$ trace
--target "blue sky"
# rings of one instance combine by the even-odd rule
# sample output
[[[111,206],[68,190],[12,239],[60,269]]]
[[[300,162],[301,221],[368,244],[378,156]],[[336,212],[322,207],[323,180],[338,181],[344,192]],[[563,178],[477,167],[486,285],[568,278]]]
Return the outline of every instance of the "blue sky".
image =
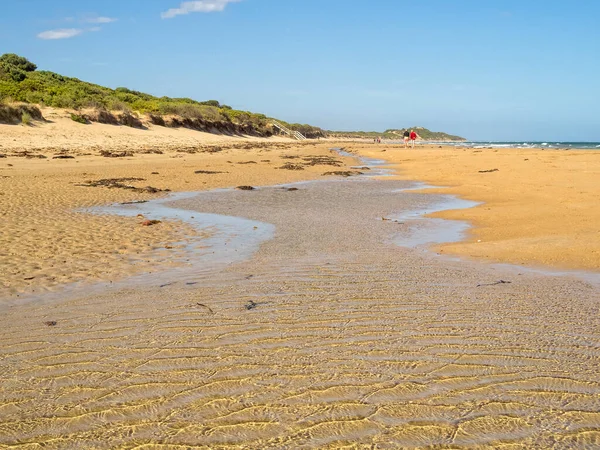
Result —
[[[208,0],[185,2],[178,0],[18,0],[3,2],[0,18],[0,53],[10,52],[26,56],[41,68],[111,87],[123,86],[159,95],[192,97],[199,100],[216,99],[233,107],[262,113],[293,122],[308,123],[335,130],[379,130],[417,125],[481,140],[553,140],[600,141],[600,26],[600,2],[595,0],[411,0]]]

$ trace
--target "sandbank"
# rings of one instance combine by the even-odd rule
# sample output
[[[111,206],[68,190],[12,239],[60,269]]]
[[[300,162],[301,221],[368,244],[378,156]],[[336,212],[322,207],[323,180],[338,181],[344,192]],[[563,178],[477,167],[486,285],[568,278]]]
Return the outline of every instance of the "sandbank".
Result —
[[[435,213],[432,217],[469,221],[473,226],[466,241],[441,245],[436,249],[443,253],[499,262],[566,269],[600,270],[600,163],[600,152],[592,150],[496,149],[476,149],[423,144],[413,149],[405,149],[400,145],[374,145],[346,144],[346,149],[361,155],[387,160],[397,174],[397,179],[418,180],[443,188],[426,191],[434,193],[447,193],[483,203],[473,208]]]

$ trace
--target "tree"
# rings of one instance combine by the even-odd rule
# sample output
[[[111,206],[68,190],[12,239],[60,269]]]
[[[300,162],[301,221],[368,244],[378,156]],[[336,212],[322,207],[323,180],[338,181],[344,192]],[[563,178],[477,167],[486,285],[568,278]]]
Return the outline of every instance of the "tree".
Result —
[[[11,53],[0,56],[0,63],[5,63],[17,67],[17,68],[26,72],[32,72],[36,70],[37,66],[25,58],[18,55]]]

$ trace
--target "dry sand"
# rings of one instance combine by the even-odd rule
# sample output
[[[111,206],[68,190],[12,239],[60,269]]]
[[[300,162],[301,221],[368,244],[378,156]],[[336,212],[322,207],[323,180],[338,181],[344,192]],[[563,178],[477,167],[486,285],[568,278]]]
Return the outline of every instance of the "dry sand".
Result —
[[[78,210],[111,203],[152,199],[167,193],[143,193],[117,188],[81,186],[91,181],[121,178],[140,178],[140,181],[122,181],[126,185],[176,191],[194,191],[242,185],[267,185],[322,177],[323,172],[338,170],[353,162],[353,158],[341,158],[331,153],[328,145],[311,143],[303,145],[290,140],[276,139],[271,140],[211,135],[190,130],[175,130],[158,127],[153,130],[135,130],[128,127],[96,124],[82,125],[67,119],[54,118],[54,123],[38,124],[34,127],[0,125],[0,153],[7,156],[0,159],[0,214],[2,221],[0,232],[0,247],[4,249],[0,258],[0,298],[10,295],[60,289],[65,283],[96,280],[115,280],[137,273],[153,271],[160,267],[180,264],[181,247],[198,233],[182,223],[171,221],[152,226],[141,226],[145,218],[128,218],[87,214]],[[311,156],[334,157],[343,167],[334,167],[302,159]],[[131,157],[112,158],[99,156],[100,151],[133,153]],[[302,170],[278,169],[286,164],[299,165]],[[74,159],[53,159],[70,155]],[[199,170],[219,173],[194,173]]]
[[[41,108],[46,123],[34,121],[31,126],[0,125],[0,154],[15,150],[25,150],[34,151],[39,149],[54,150],[76,150],[84,152],[97,151],[104,149],[139,150],[149,150],[153,149],[168,150],[179,149],[191,146],[195,147],[206,144],[210,145],[226,143],[230,144],[235,142],[244,143],[248,142],[249,138],[245,136],[228,136],[197,131],[185,128],[170,128],[146,124],[148,129],[141,129],[96,123],[84,125],[70,120],[70,112],[62,109],[52,108]],[[264,141],[272,141],[290,142],[287,138],[271,138]]]
[[[436,213],[432,217],[469,221],[474,227],[466,241],[442,245],[438,251],[460,256],[527,265],[600,271],[600,164],[600,152],[588,150],[498,149],[472,149],[423,145],[411,151],[397,145],[370,146],[347,144],[346,148],[362,155],[384,159],[389,162],[399,175],[398,179],[417,180],[446,188],[427,191],[455,194],[463,198],[484,203],[474,208]]]

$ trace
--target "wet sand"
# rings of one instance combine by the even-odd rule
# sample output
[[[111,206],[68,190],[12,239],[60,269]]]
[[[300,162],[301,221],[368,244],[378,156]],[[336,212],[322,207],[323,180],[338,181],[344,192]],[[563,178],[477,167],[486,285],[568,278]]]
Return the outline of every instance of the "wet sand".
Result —
[[[437,248],[443,253],[474,259],[552,268],[600,271],[600,167],[600,152],[592,150],[500,149],[473,149],[427,145],[419,146],[415,149],[405,149],[399,145],[349,144],[344,145],[349,151],[372,157],[385,159],[398,171],[399,179],[417,180],[446,188],[432,191],[458,195],[462,198],[483,203],[477,207],[434,214],[432,217],[469,221],[474,227],[465,241],[443,245]]]
[[[151,153],[143,144],[125,139],[128,147],[106,147],[112,153],[131,152],[127,157],[102,157],[96,149],[86,147],[57,150],[51,140],[45,143],[51,147],[38,149],[24,148],[7,151],[7,157],[0,159],[0,247],[6,250],[0,255],[0,298],[49,291],[59,291],[68,283],[100,280],[115,281],[135,274],[153,272],[181,264],[184,247],[193,239],[211,235],[212,230],[197,230],[177,220],[168,220],[152,226],[142,226],[147,217],[120,217],[87,213],[87,209],[117,202],[144,201],[168,195],[167,189],[174,192],[194,191],[242,185],[257,186],[311,179],[323,179],[323,173],[334,170],[344,170],[356,161],[352,158],[343,158],[331,152],[328,145],[310,143],[302,145],[289,140],[285,142],[222,137],[218,146],[207,143],[174,149],[158,146],[152,150],[162,154]],[[117,180],[118,186],[95,185],[99,180]],[[148,186],[159,191],[154,193],[142,191]],[[2,136],[0,142],[7,144],[6,136]]]
[[[50,304],[34,303],[5,309],[0,354],[0,445],[24,448],[212,448],[594,448],[600,446],[600,357],[599,286],[571,277],[552,277],[476,263],[444,260],[431,253],[392,245],[396,237],[411,235],[408,225],[380,218],[428,207],[436,198],[429,194],[397,192],[410,182],[361,179],[296,185],[297,192],[269,186],[253,191],[207,192],[196,198],[176,202],[173,206],[203,212],[238,216],[275,225],[275,233],[250,260],[213,271],[189,271],[187,277],[162,288],[155,284],[63,298]]]

